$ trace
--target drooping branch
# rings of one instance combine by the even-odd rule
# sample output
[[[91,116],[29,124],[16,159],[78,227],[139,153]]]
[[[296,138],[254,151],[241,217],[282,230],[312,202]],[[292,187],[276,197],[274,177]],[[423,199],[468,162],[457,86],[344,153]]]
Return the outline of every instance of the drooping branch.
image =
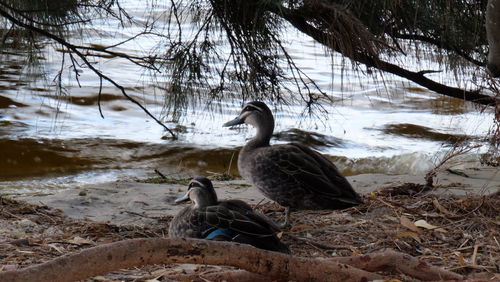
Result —
[[[434,24],[442,23],[443,16],[431,7],[421,8],[425,5],[402,4],[397,1],[374,1],[370,4],[362,1],[311,0],[301,1],[226,1],[218,0],[198,1],[170,1],[171,7],[167,16],[166,29],[155,33],[155,16],[148,18],[147,28],[140,35],[135,35],[119,43],[108,46],[87,46],[67,45],[46,34],[40,33],[59,42],[78,57],[84,56],[87,60],[94,56],[118,57],[123,58],[143,68],[148,68],[157,73],[165,70],[170,79],[165,105],[175,114],[189,102],[186,93],[199,94],[208,89],[209,98],[222,100],[227,89],[237,89],[243,98],[283,100],[283,90],[299,94],[309,107],[317,103],[319,99],[328,97],[294,62],[282,44],[281,35],[283,22],[287,21],[294,26],[331,50],[339,53],[355,62],[400,76],[438,93],[484,105],[495,105],[499,99],[488,95],[480,89],[470,90],[451,87],[428,78],[425,71],[412,71],[400,65],[381,60],[378,55],[405,54],[400,41],[422,42],[429,46],[435,46],[457,56],[448,56],[451,67],[456,60],[450,58],[458,56],[478,66],[484,65],[483,35],[479,33],[475,41],[465,40],[466,44],[458,44],[478,26],[482,26],[483,4],[469,4],[464,1],[458,1],[451,12],[444,15],[449,17],[464,14],[468,11],[475,12],[468,20],[476,24],[468,29],[453,21],[448,25],[434,29]],[[173,60],[161,60],[154,56],[141,57],[114,51],[112,48],[143,35],[150,35],[167,40],[167,53],[163,56]],[[80,2],[77,6],[102,11],[120,21],[138,23],[115,1],[105,2],[105,7]],[[5,1],[0,0],[0,6],[23,24],[30,27],[40,26],[30,11],[15,9]],[[220,49],[219,38],[213,40],[222,33],[226,36],[229,52]],[[198,25],[193,25],[191,33],[182,31],[185,27],[181,22],[194,20]],[[121,90],[130,101],[124,90],[114,84],[112,78],[97,70],[99,78],[110,82]],[[438,12],[447,9],[446,1],[437,1]],[[448,33],[452,29],[467,31],[462,39],[459,32]],[[413,23],[412,19],[418,16],[419,24]],[[288,66],[288,72],[284,71],[283,65]],[[239,84],[228,84],[228,80]],[[373,17],[367,16],[376,11]],[[392,42],[385,39],[391,36]],[[118,8],[116,14],[112,8]],[[95,68],[88,66],[95,73]]]
[[[354,50],[354,52],[345,53],[338,45],[334,44],[336,38],[331,38],[330,34],[310,24],[308,19],[298,10],[289,9],[280,6],[270,10],[274,13],[282,17],[290,23],[296,28],[302,32],[308,35],[318,42],[329,48],[333,51],[341,53],[354,61],[364,64],[369,67],[373,67],[399,76],[408,79],[433,91],[444,95],[473,102],[479,104],[490,106],[500,102],[495,98],[491,96],[479,93],[479,90],[471,91],[445,85],[425,77],[424,73],[411,71],[394,64],[387,62],[360,50]],[[318,20],[325,20],[324,17]]]
[[[304,281],[363,281],[384,279],[381,275],[364,271],[344,264],[325,259],[314,259],[292,256],[258,249],[250,246],[223,242],[189,239],[180,239],[151,238],[147,239],[133,239],[102,245],[84,250],[78,253],[60,257],[48,262],[19,270],[0,272],[0,281],[18,282],[23,281],[73,281],[80,280],[120,269],[152,264],[186,263],[235,266],[248,271],[276,279]]]
[[[475,59],[461,50],[454,46],[449,46],[444,43],[437,40],[433,38],[426,36],[417,34],[403,33],[398,33],[391,35],[399,39],[410,40],[416,40],[434,45],[434,46],[454,52],[461,57],[466,60],[478,66],[484,67],[486,64],[485,62]]]
[[[128,94],[123,86],[118,83],[111,78],[95,68],[93,64],[88,61],[87,56],[80,51],[80,49],[84,49],[104,52],[116,56],[123,56],[123,54],[113,52],[103,49],[103,50],[94,48],[78,46],[74,45],[63,39],[63,38],[52,33],[22,21],[18,19],[6,11],[12,8],[4,3],[0,2],[0,15],[4,17],[14,24],[21,27],[34,32],[51,39],[72,51],[75,54],[82,60],[87,67],[91,70],[102,80],[106,80],[121,91],[122,95],[130,101],[138,106],[150,117],[154,120],[175,138],[176,136],[171,129],[170,129],[145,108],[142,104]],[[127,58],[137,64],[137,62],[133,61],[134,58],[129,57]],[[99,96],[102,94],[99,91]]]

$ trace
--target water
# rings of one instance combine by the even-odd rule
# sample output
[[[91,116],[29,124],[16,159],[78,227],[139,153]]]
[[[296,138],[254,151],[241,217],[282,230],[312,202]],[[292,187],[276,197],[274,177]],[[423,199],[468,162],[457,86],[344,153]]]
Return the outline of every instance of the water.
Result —
[[[203,101],[189,108],[178,121],[166,121],[166,125],[176,130],[179,136],[178,140],[170,140],[167,133],[135,105],[131,103],[115,88],[108,84],[103,85],[101,104],[105,119],[100,118],[97,102],[99,79],[88,69],[80,69],[79,86],[71,72],[62,78],[67,95],[57,94],[53,88],[45,86],[56,74],[60,66],[61,55],[48,43],[40,54],[41,69],[27,69],[21,50],[6,48],[0,68],[0,189],[43,189],[76,187],[83,184],[143,177],[158,168],[166,174],[194,175],[228,171],[237,173],[233,156],[255,130],[246,126],[235,129],[222,128],[222,124],[238,115],[242,102],[237,100],[223,103],[213,102],[211,108],[205,106],[210,101]],[[469,103],[435,94],[414,84],[388,74],[375,80],[359,72],[342,70],[341,58],[326,55],[323,48],[304,36],[290,29],[286,37],[290,53],[298,65],[329,95],[338,102],[324,106],[325,113],[319,112],[312,116],[304,115],[304,106],[298,103],[285,106],[272,105],[276,118],[276,125],[274,143],[301,141],[332,157],[346,175],[373,172],[401,174],[419,173],[430,169],[435,161],[448,150],[454,141],[464,138],[478,144],[492,125],[493,118],[490,112],[481,113]],[[157,84],[152,82],[151,75],[125,60],[116,59],[101,59],[98,65],[105,73],[127,88],[128,92],[158,118],[162,115],[163,103],[160,88],[162,80]],[[115,43],[138,31],[134,26],[124,31],[117,28],[116,23],[104,21],[97,28],[98,34],[92,29],[84,30],[88,36],[80,41],[103,45]],[[159,43],[147,38],[137,43],[126,44],[115,51],[141,53]],[[133,0],[126,2],[133,9],[131,14],[145,21],[146,9]],[[464,157],[467,162],[477,162],[477,150]],[[450,82],[450,76],[443,75],[439,79]],[[159,6],[154,12],[161,13],[164,7]]]

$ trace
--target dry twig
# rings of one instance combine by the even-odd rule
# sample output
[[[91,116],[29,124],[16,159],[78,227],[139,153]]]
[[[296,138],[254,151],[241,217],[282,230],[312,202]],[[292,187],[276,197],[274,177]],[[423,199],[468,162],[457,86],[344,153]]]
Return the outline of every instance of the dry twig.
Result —
[[[445,164],[449,163],[451,159],[469,152],[474,149],[479,147],[482,145],[465,145],[462,143],[457,143],[452,147],[433,169],[428,172],[425,176],[426,186],[433,187],[433,181],[435,176],[441,171],[446,170]]]

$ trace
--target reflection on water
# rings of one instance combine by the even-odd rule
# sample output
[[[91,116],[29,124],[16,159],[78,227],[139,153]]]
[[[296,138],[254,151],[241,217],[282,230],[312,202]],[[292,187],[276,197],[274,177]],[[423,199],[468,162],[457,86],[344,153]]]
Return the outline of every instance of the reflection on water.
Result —
[[[241,101],[219,102],[200,99],[198,106],[189,108],[179,120],[169,121],[165,124],[179,133],[179,139],[175,141],[165,138],[166,133],[137,107],[125,99],[118,90],[108,85],[103,85],[100,101],[105,119],[100,118],[98,107],[99,79],[87,69],[80,69],[78,83],[73,76],[64,77],[66,95],[57,94],[49,85],[60,67],[60,55],[47,45],[39,58],[43,65],[40,70],[26,69],[26,56],[18,49],[4,49],[0,69],[0,181],[25,180],[26,188],[32,179],[52,179],[47,187],[56,182],[78,183],[111,180],[141,172],[159,169],[166,174],[183,173],[190,175],[229,171],[236,175],[237,150],[255,133],[254,129],[243,126],[232,130],[221,127],[224,122],[231,119],[240,111]],[[304,142],[331,157],[346,174],[373,172],[388,173],[411,173],[424,171],[432,166],[432,159],[443,152],[443,143],[447,145],[464,138],[478,141],[492,125],[492,118],[486,113],[482,115],[469,103],[435,94],[388,74],[383,80],[375,81],[359,73],[342,70],[339,57],[331,59],[314,42],[294,32],[287,34],[290,52],[300,67],[337,102],[333,105],[324,105],[324,113],[309,117],[303,115],[304,107],[298,103],[285,106],[270,105],[276,116],[276,128],[272,143]],[[161,116],[163,110],[162,81],[151,83],[151,77],[136,66],[121,59],[96,58],[104,72],[126,87],[130,95],[142,103],[156,116]],[[102,33],[92,41],[101,44],[113,44],[124,39],[127,32],[118,31],[109,23],[102,26]],[[133,45],[122,46],[124,52],[139,52],[157,43],[144,40],[141,47]],[[145,7],[137,1],[126,1],[136,9],[134,13],[142,15]],[[207,105],[219,110],[210,110]]]

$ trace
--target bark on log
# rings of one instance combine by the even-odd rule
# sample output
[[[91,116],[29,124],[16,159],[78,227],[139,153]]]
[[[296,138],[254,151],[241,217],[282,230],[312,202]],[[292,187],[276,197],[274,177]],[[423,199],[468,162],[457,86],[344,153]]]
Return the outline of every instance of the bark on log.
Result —
[[[253,282],[257,281],[262,282],[268,282],[277,281],[272,279],[265,276],[253,273],[243,270],[235,270],[231,271],[227,271],[214,273],[201,274],[197,273],[190,274],[172,275],[162,276],[167,279],[178,281],[228,281],[249,282]]]
[[[390,250],[380,252],[350,257],[341,257],[333,259],[334,260],[358,268],[368,271],[375,271],[386,270],[390,268],[397,270],[405,274],[425,281],[429,281],[441,279],[446,280],[464,280],[463,276],[453,272],[427,264],[427,263],[407,254],[397,252]]]

